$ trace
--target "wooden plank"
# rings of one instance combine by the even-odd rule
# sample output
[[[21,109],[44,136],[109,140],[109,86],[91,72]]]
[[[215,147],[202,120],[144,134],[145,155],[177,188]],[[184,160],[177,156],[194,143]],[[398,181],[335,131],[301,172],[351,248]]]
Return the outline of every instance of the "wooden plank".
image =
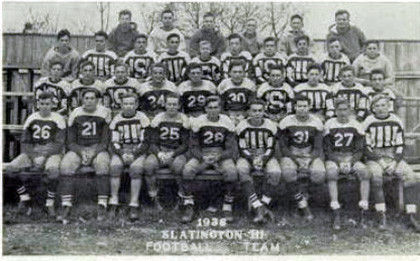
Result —
[[[11,97],[17,96],[21,96],[30,97],[34,96],[34,93],[30,92],[2,92],[2,95],[5,96],[13,96]]]

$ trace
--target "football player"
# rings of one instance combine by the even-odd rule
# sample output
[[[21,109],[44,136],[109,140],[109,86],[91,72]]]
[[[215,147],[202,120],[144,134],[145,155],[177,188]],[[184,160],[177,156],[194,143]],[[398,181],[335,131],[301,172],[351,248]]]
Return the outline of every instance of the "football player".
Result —
[[[339,38],[332,37],[327,40],[327,52],[321,60],[320,59],[323,73],[323,80],[325,84],[329,85],[333,85],[340,81],[340,69],[346,65],[350,65],[351,63],[349,59],[345,54],[341,52],[341,44]]]
[[[184,167],[182,174],[182,180],[184,195],[184,201],[185,211],[182,218],[182,222],[191,222],[194,216],[194,201],[193,192],[195,188],[195,177],[202,171],[209,168],[213,168],[223,174],[223,179],[224,201],[222,209],[227,222],[233,222],[232,207],[234,196],[234,192],[238,178],[236,166],[234,160],[237,154],[237,145],[234,133],[235,126],[230,118],[220,113],[221,109],[221,102],[219,97],[215,96],[210,96],[206,101],[206,113],[191,121],[191,158]],[[211,204],[207,211],[215,213],[218,210]]]
[[[82,55],[82,59],[85,60],[90,61],[94,64],[95,68],[95,73],[96,78],[102,81],[105,81],[111,77],[113,73],[113,64],[117,61],[118,57],[114,52],[106,49],[108,37],[107,33],[103,31],[97,31],[94,35],[96,45],[95,49],[88,50]]]
[[[387,228],[386,215],[386,208],[383,189],[383,180],[384,176],[393,176],[401,179],[404,183],[405,205],[410,225],[418,232],[420,232],[420,225],[415,218],[417,211],[417,207],[416,203],[418,202],[420,175],[414,172],[408,164],[403,160],[404,144],[404,128],[402,123],[398,116],[389,112],[389,98],[384,95],[378,95],[372,100],[373,115],[368,116],[363,124],[364,130],[366,134],[366,164],[371,176],[371,186],[374,197],[375,207],[379,220],[379,229],[383,230]]]
[[[266,104],[265,115],[270,119],[276,122],[280,122],[285,116],[292,113],[293,109],[294,92],[290,85],[284,82],[284,68],[277,66],[272,66],[269,70],[269,81],[262,84],[258,89],[257,94],[257,98],[264,100]]]
[[[187,68],[187,73],[189,80],[184,82],[179,85],[179,92],[181,96],[181,102],[183,111],[186,115],[196,117],[204,113],[204,109],[206,102],[206,98],[211,95],[216,95],[216,86],[211,82],[207,80],[202,80],[202,68],[199,64],[195,63],[190,63]]]
[[[137,79],[141,83],[145,82],[149,78],[150,74],[150,68],[153,63],[157,61],[157,54],[152,51],[147,50],[147,45],[148,39],[147,35],[143,34],[138,34],[134,39],[134,49],[128,53],[124,58],[123,62],[129,65],[130,77]]]
[[[330,206],[333,212],[333,229],[337,230],[341,229],[340,214],[340,205],[338,201],[338,195],[337,182],[340,175],[347,175],[351,174],[356,176],[360,181],[360,199],[359,206],[363,212],[368,210],[368,205],[370,178],[369,174],[365,165],[361,162],[364,148],[364,131],[362,125],[354,119],[349,119],[350,109],[350,105],[347,99],[338,99],[335,104],[337,117],[329,120],[325,123],[324,130],[324,151],[326,159],[325,163],[330,200]]]
[[[305,173],[309,174],[309,178],[312,183],[321,184],[324,182],[326,173],[324,163],[321,159],[323,139],[323,125],[321,120],[317,117],[309,113],[310,105],[310,101],[308,97],[300,95],[295,97],[295,108],[296,114],[287,116],[279,123],[281,137],[280,138],[280,146],[283,156],[280,161],[282,174],[284,180],[287,184],[293,194],[299,209],[307,221],[311,221],[313,218],[308,205],[307,182],[298,181],[299,176]]]
[[[180,107],[180,97],[176,94],[167,94],[165,101],[165,111],[155,116],[151,123],[150,128],[151,137],[150,138],[150,154],[145,161],[145,166],[146,180],[148,184],[149,191],[148,192],[151,199],[157,209],[161,208],[157,197],[158,195],[158,189],[156,185],[155,174],[156,170],[162,167],[169,167],[175,177],[179,189],[177,194],[182,197],[181,184],[181,174],[187,159],[185,155],[188,149],[189,133],[189,120],[187,116],[179,111]]]
[[[120,187],[120,180],[125,167],[129,168],[127,169],[131,179],[130,198],[129,206],[131,210],[129,216],[132,221],[139,219],[138,212],[139,202],[138,200],[142,181],[141,176],[144,172],[144,163],[148,147],[148,137],[146,130],[150,125],[150,121],[146,115],[140,111],[136,111],[138,103],[136,94],[132,93],[126,93],[121,96],[121,101],[122,111],[116,115],[110,124],[111,138],[112,148],[111,146],[112,153],[110,167],[111,196],[109,200],[109,215],[110,219],[114,219],[119,200],[118,195]]]
[[[325,84],[320,83],[322,70],[320,65],[315,63],[307,66],[307,76],[308,80],[306,83],[302,83],[296,86],[294,90],[296,96],[303,95],[309,98],[310,102],[310,112],[317,116],[323,121],[326,119],[331,118],[334,114],[334,108],[333,99],[332,95],[331,88]]]
[[[255,69],[255,76],[257,80],[257,84],[261,84],[265,82],[269,81],[270,67],[275,66],[282,68],[280,69],[286,68],[287,62],[287,54],[283,53],[276,52],[276,39],[273,37],[267,37],[264,41],[264,51],[256,56],[253,61],[253,65]]]
[[[36,83],[34,87],[35,105],[35,109],[39,111],[39,97],[42,93],[47,92],[51,93],[53,95],[52,100],[53,104],[52,105],[51,110],[60,114],[66,117],[68,114],[68,95],[72,86],[66,81],[62,79],[62,69],[63,65],[59,62],[53,62],[51,65],[49,77],[42,78]]]
[[[270,204],[279,184],[281,176],[281,169],[278,161],[274,156],[274,148],[276,144],[276,137],[278,133],[278,128],[276,124],[270,120],[263,118],[265,103],[259,100],[255,100],[250,103],[249,115],[248,119],[242,120],[236,128],[236,133],[239,138],[239,145],[240,157],[237,161],[236,167],[238,171],[240,183],[253,209],[256,210],[256,215],[252,222],[256,223],[260,223],[264,222],[267,216],[273,218],[273,214],[268,209]],[[263,171],[266,175],[264,181],[262,198],[260,200],[256,193],[253,178],[251,173],[253,170],[258,171]]]
[[[111,108],[114,116],[121,110],[122,103],[121,98],[124,94],[128,93],[132,93],[137,94],[140,90],[140,85],[137,80],[129,77],[129,69],[127,64],[121,63],[115,64],[115,76],[105,82],[104,103],[105,107]]]
[[[104,83],[102,81],[95,79],[95,65],[90,61],[86,61],[80,66],[81,72],[81,77],[73,82],[69,96],[69,100],[70,104],[69,108],[71,112],[76,108],[82,106],[83,102],[82,94],[85,90],[92,89],[99,91],[100,99],[102,99],[104,93],[105,87]]]
[[[237,62],[235,61],[230,63],[229,68],[230,78],[223,80],[219,85],[217,90],[219,95],[220,95],[223,103],[223,109],[229,116],[233,121],[235,125],[239,123],[239,121],[245,118],[249,103],[255,95],[256,87],[254,83],[249,79],[245,77],[245,67],[246,65],[242,62]]]
[[[180,36],[175,33],[171,33],[167,38],[168,50],[160,55],[158,58],[158,61],[166,66],[168,71],[168,80],[178,85],[179,83],[183,81],[185,73],[186,68],[191,59],[190,58],[189,54],[183,51],[178,50],[180,43]]]
[[[204,40],[199,43],[200,50],[199,48],[199,55],[198,57],[194,57],[191,61],[191,63],[197,63],[201,65],[203,74],[202,77],[203,79],[211,81],[216,85],[220,83],[221,77],[221,64],[220,60],[216,57],[215,56],[211,56],[211,42],[206,40]]]
[[[5,172],[14,173],[25,169],[32,168],[33,171],[42,172],[47,175],[47,196],[46,205],[49,217],[53,218],[55,215],[54,202],[58,183],[60,164],[62,157],[65,140],[66,123],[64,119],[59,113],[50,111],[54,107],[53,94],[49,92],[44,92],[38,95],[38,111],[29,116],[25,123],[22,138],[21,149],[22,153],[10,163]],[[20,201],[18,208],[18,213],[30,215],[31,211],[30,200],[31,198],[24,185],[25,180],[18,176],[18,187],[17,191]]]
[[[171,82],[166,79],[166,67],[161,63],[154,63],[151,68],[151,81],[146,82],[141,85],[139,93],[140,105],[142,111],[145,112],[148,117],[152,117],[161,112],[165,109],[165,102],[167,94],[177,94],[178,92],[177,87]]]
[[[74,175],[81,166],[93,166],[96,174],[98,197],[98,212],[97,218],[99,222],[105,219],[109,190],[109,172],[110,156],[107,150],[109,138],[109,124],[111,120],[111,110],[98,104],[100,93],[94,89],[88,89],[82,92],[83,106],[77,108],[70,114],[68,122],[67,143],[68,151],[63,158],[60,168],[61,177],[60,182],[62,186],[62,201],[63,211],[59,218],[64,224],[68,223],[72,202],[74,186]]]
[[[222,78],[227,79],[230,75],[230,65],[233,61],[242,62],[245,66],[244,71],[245,69],[245,77],[252,79],[254,76],[252,61],[253,59],[252,55],[247,51],[242,51],[242,38],[239,34],[231,34],[228,38],[229,48],[228,46],[228,51],[224,52],[221,56]]]

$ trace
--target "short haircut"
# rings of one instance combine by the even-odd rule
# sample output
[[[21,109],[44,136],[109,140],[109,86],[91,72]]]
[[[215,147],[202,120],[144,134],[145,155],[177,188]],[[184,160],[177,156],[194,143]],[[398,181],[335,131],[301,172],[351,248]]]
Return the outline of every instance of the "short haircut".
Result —
[[[218,102],[218,105],[220,108],[221,104],[221,100],[219,96],[215,95],[210,95],[212,96],[208,96],[206,99],[205,107],[208,107],[209,104],[213,102]]]
[[[350,71],[354,74],[352,75],[355,75],[355,70],[354,66],[350,65],[347,65],[343,66],[340,70],[340,75],[346,71]]]
[[[199,46],[201,47],[207,45],[209,45],[211,48],[211,42],[207,40],[202,40],[199,42]]]
[[[114,67],[115,71],[118,67],[124,67],[127,72],[129,71],[129,65],[125,63],[121,62],[116,62],[118,63],[115,63]]]
[[[314,69],[320,71],[318,72],[322,72],[322,68],[320,64],[316,63],[313,63],[309,64],[307,68],[307,72],[309,72]]]
[[[336,98],[335,105],[334,103],[336,110],[340,105],[344,104],[347,105],[347,108],[350,108],[350,102],[347,100],[349,99],[339,98],[337,100]]]
[[[268,37],[266,38],[265,38],[263,42],[264,44],[264,45],[268,42],[274,41],[275,44],[277,41],[274,37]]]
[[[150,67],[150,72],[152,72],[154,68],[162,68],[164,71],[165,74],[167,69],[165,65],[166,64],[160,63],[153,63]]]
[[[386,100],[388,104],[390,101],[390,100],[389,96],[382,94],[377,94],[379,95],[375,95],[372,100],[371,105],[372,107],[376,105],[375,104],[381,100]]]
[[[230,41],[234,39],[239,39],[241,43],[242,41],[242,37],[238,34],[236,33],[234,33],[228,36],[228,41]]]
[[[202,69],[201,65],[195,62],[191,62],[193,63],[189,63],[187,66],[186,71],[188,75],[193,69],[195,69],[199,68],[201,71]]]
[[[174,93],[170,92],[172,93],[168,93],[165,97],[165,102],[167,102],[167,100],[171,98],[176,99],[177,99],[179,103],[180,99],[180,96],[178,94]]]
[[[264,107],[262,108],[264,108],[266,104],[263,100],[259,99],[252,99],[249,104],[249,108],[251,108],[252,105],[260,105]]]
[[[245,24],[247,24],[247,23],[252,21],[256,23],[257,25],[257,22],[258,24],[257,19],[253,18],[249,18],[247,19]]]
[[[327,40],[327,44],[330,44],[337,41],[341,43],[339,38],[332,36],[334,37],[332,37],[328,39]]]
[[[208,12],[204,14],[203,19],[204,19],[208,17],[212,17],[214,20],[215,16],[213,13],[209,12]]]
[[[282,74],[284,73],[284,69],[283,66],[278,65],[274,64],[268,64],[268,68],[270,73],[271,73],[271,71],[275,70],[279,70],[283,73]]]
[[[163,11],[162,10],[161,17],[163,17],[163,15],[168,13],[172,15],[173,16],[174,16],[174,12],[172,10],[168,9],[167,9]]]
[[[137,35],[133,38],[133,42],[136,42],[139,38],[143,38],[147,40],[146,41],[148,40],[148,36],[146,34],[142,34],[142,33]]]
[[[240,61],[232,61],[229,65],[228,71],[230,72],[233,68],[233,67],[240,66],[242,67],[245,72],[246,66],[246,64],[244,62]]]
[[[309,36],[305,35],[300,35],[296,37],[295,36],[294,43],[297,45],[299,41],[304,40],[308,43],[306,44],[309,44],[310,40]]]
[[[96,66],[95,65],[92,61],[86,60],[80,65],[80,69],[82,70],[87,66],[92,66],[95,70]]]
[[[366,49],[370,44],[374,44],[377,45],[378,49],[379,47],[379,41],[377,40],[367,40],[364,45]]]
[[[107,40],[108,38],[108,34],[104,31],[97,31],[94,35],[94,37],[98,36],[102,36],[103,37]]]
[[[298,101],[305,101],[309,104],[308,105],[311,103],[309,97],[306,96],[301,94],[298,94],[295,98],[295,105],[296,105]]]
[[[65,36],[68,36],[70,39],[71,37],[70,31],[66,29],[63,29],[59,31],[57,35],[57,38],[58,40]]]
[[[335,13],[335,17],[339,16],[340,15],[347,14],[347,17],[350,18],[350,14],[347,10],[341,9],[342,10],[337,10]]]
[[[168,35],[166,39],[168,42],[171,38],[175,38],[174,37],[178,39],[179,41],[180,39],[180,35],[176,33],[172,33]]]
[[[121,101],[127,98],[134,98],[137,103],[138,99],[138,98],[137,94],[128,92],[124,94],[123,94],[121,98]]]
[[[56,65],[60,65],[60,66],[63,70],[64,64],[63,66],[62,62],[58,61],[53,61],[50,65],[50,69]]]
[[[385,72],[381,69],[373,69],[370,74],[370,79],[372,79],[373,75],[377,74],[381,74],[383,77],[384,79],[385,77]]]
[[[86,95],[86,94],[90,93],[94,93],[96,98],[100,98],[101,96],[100,92],[97,89],[92,88],[86,89],[84,91],[83,90],[81,95],[83,99]]]
[[[297,18],[298,19],[300,19],[303,23],[303,17],[299,14],[295,14],[291,16],[290,21],[291,21]]]
[[[127,9],[125,9],[119,12],[119,18],[121,18],[121,16],[125,15],[129,15],[129,16],[131,20],[132,15],[131,11]]]
[[[53,94],[51,92],[45,91],[41,93],[38,98],[40,100],[49,99],[53,99]]]

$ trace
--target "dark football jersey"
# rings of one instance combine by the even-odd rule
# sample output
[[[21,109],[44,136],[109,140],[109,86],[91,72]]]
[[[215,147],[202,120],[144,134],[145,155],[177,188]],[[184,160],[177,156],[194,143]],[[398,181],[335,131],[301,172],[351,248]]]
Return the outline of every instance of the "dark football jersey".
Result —
[[[255,75],[259,84],[260,83],[266,82],[269,80],[269,76],[270,68],[273,66],[277,66],[283,69],[283,74],[286,70],[287,60],[287,56],[283,55],[279,53],[276,53],[272,56],[271,57],[264,54],[265,53],[259,53],[254,59],[253,63],[255,70]]]
[[[118,58],[118,57],[114,52],[107,50],[103,52],[98,52],[95,50],[87,50],[82,56],[83,59],[90,61],[95,64],[95,75],[96,75],[98,79],[105,80],[111,77],[113,73],[115,63]]]
[[[328,54],[325,54],[323,58],[321,60],[321,64],[323,72],[323,78],[325,83],[329,84],[333,84],[339,82],[340,80],[339,76],[341,68],[345,66],[346,65],[350,65],[351,63],[349,59],[345,54],[341,53],[341,54],[340,58],[336,59],[332,59]]]
[[[290,82],[296,84],[302,83],[307,81],[307,69],[310,64],[315,63],[315,59],[312,55],[302,56],[298,55],[295,53],[290,56],[289,57],[287,65],[287,76]]]
[[[292,107],[294,98],[294,94],[293,90],[287,83],[283,83],[282,87],[275,87],[271,86],[268,82],[264,82],[258,89],[257,94],[257,98],[264,100],[266,103],[266,110],[265,108],[266,113],[270,114],[291,113],[292,111]]]
[[[343,124],[339,122],[336,118],[332,118],[325,123],[324,130],[324,138],[330,139],[332,147],[333,152],[340,152],[349,153],[353,152],[356,148],[357,142],[364,134],[363,126],[357,121],[353,119],[350,119],[349,122]]]
[[[113,77],[105,82],[104,105],[112,110],[120,110],[122,104],[121,97],[128,93],[133,93],[138,95],[140,89],[140,85],[138,81],[132,78],[128,78],[122,83],[117,83]]]
[[[45,118],[41,116],[38,111],[29,116],[24,125],[24,131],[29,131],[31,139],[29,143],[35,146],[40,145],[47,145],[47,144],[55,141],[56,137],[60,130],[64,130],[66,127],[66,123],[64,119],[60,114],[53,112],[49,116]]]
[[[152,51],[148,51],[144,54],[138,54],[133,50],[126,54],[124,58],[124,63],[128,64],[130,69],[130,77],[132,77],[136,79],[140,79],[145,80],[149,77],[150,73],[150,67],[153,63],[157,61],[157,55],[156,53]]]
[[[165,105],[166,95],[173,93],[178,94],[177,87],[171,82],[166,80],[163,87],[157,88],[153,86],[151,82],[146,82],[141,85],[139,90],[140,102],[141,110],[149,115],[155,115],[165,109]]]
[[[103,96],[105,88],[105,87],[104,83],[99,80],[95,80],[92,84],[88,85],[83,84],[79,78],[72,83],[72,87],[69,95],[70,105],[70,109],[73,110],[78,107],[82,106],[82,93],[86,90],[90,89],[94,89],[98,91]]]
[[[169,117],[165,112],[161,112],[153,119],[150,126],[158,133],[159,137],[158,146],[161,147],[174,150],[181,146],[183,141],[182,138],[182,132],[188,131],[190,124],[188,117],[182,113],[178,113],[175,118]]]
[[[209,60],[206,61],[201,59],[200,57],[196,57],[191,60],[191,63],[195,63],[200,64],[202,71],[203,75],[202,79],[211,81],[215,84],[217,84],[220,82],[221,78],[221,62],[216,57],[212,56]]]
[[[253,69],[252,60],[252,55],[247,51],[241,51],[238,56],[233,56],[230,52],[226,52],[221,55],[221,57],[222,77],[225,79],[229,78],[229,65],[233,62],[241,62],[245,64],[246,65],[245,69],[246,77],[251,77],[253,76],[252,67]]]
[[[87,112],[81,107],[76,108],[70,115],[68,122],[69,129],[76,132],[76,144],[83,146],[89,146],[101,143],[102,139],[103,131],[109,127],[108,125],[111,121],[111,110],[102,106],[98,106],[94,112]]]
[[[297,148],[301,149],[310,148],[314,148],[314,142],[316,137],[318,133],[323,131],[323,125],[321,120],[314,116],[310,115],[308,120],[304,122],[299,121],[296,117],[296,114],[287,116],[280,122],[279,127],[282,134],[289,137],[289,142],[288,146]]]
[[[44,92],[50,92],[53,96],[53,102],[52,111],[58,112],[62,115],[67,115],[68,109],[68,97],[71,87],[67,81],[61,80],[58,82],[54,82],[50,79],[48,77],[44,77],[39,80],[35,85],[34,89],[35,103],[35,109],[38,110],[39,95]]]
[[[322,112],[324,115],[328,111],[334,111],[334,107],[331,87],[328,86],[320,82],[316,87],[311,86],[307,83],[302,83],[294,88],[295,95],[302,95],[308,97],[310,100],[310,108],[311,112]]]
[[[222,81],[219,85],[217,90],[219,95],[220,95],[223,102],[225,111],[247,111],[250,100],[255,94],[256,90],[256,86],[250,79],[245,78],[241,84],[239,85],[234,84],[231,79],[226,79]]]
[[[194,134],[198,134],[199,139],[201,148],[220,148],[225,149],[226,145],[227,137],[229,133],[233,133],[235,129],[235,125],[229,117],[225,115],[220,115],[219,120],[215,122],[208,120],[207,115],[202,115],[191,121],[191,129]]]
[[[159,57],[158,60],[165,65],[168,71],[168,80],[175,83],[179,82],[183,80],[186,69],[187,66],[190,61],[190,58],[188,54],[184,52],[180,51],[174,54],[170,54],[167,52],[162,53]]]
[[[187,80],[189,81],[184,82],[179,85],[179,92],[181,96],[181,102],[184,113],[188,115],[194,113],[204,113],[204,109],[206,102],[207,97],[211,95],[216,95],[216,86],[211,82],[203,79],[202,85],[197,87],[191,86],[191,81]]]
[[[144,142],[144,135],[145,129],[150,126],[150,121],[144,113],[137,111],[133,117],[128,118],[123,116],[122,112],[116,115],[110,124],[110,129],[112,132],[112,143],[116,143],[121,145],[122,148],[125,145],[140,144]]]

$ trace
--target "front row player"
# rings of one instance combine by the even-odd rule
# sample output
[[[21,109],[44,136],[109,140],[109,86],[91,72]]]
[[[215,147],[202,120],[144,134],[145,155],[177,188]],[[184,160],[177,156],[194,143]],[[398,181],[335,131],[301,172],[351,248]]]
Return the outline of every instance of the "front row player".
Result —
[[[23,169],[32,167],[36,171],[41,171],[48,175],[47,184],[47,196],[46,205],[50,219],[55,216],[54,203],[58,181],[60,164],[63,152],[65,138],[66,124],[64,118],[58,113],[50,111],[54,105],[53,100],[53,95],[49,92],[43,92],[38,97],[38,111],[32,114],[25,122],[21,148],[22,153],[10,163],[5,172],[12,173],[19,172]],[[25,187],[22,177],[18,176],[18,187],[17,191],[20,201],[18,208],[18,213],[30,215],[31,211],[30,202],[30,196]]]
[[[403,180],[404,186],[406,209],[410,225],[418,232],[420,232],[420,226],[415,217],[417,211],[417,207],[416,203],[418,199],[419,191],[420,175],[414,172],[408,164],[402,159],[404,146],[404,131],[402,122],[396,115],[389,113],[389,98],[383,95],[379,95],[374,97],[372,102],[373,114],[367,117],[364,123],[364,129],[366,136],[366,156],[367,160],[366,164],[372,177],[371,186],[374,197],[375,209],[378,215],[380,222],[379,229],[386,229],[386,208],[383,189],[383,180],[384,176],[394,176]]]
[[[256,210],[256,215],[252,222],[256,223],[260,223],[264,222],[266,217],[273,219],[273,215],[268,208],[280,182],[281,172],[279,163],[274,154],[278,129],[276,124],[270,120],[263,118],[265,103],[259,100],[255,100],[250,102],[250,108],[248,113],[249,118],[241,121],[236,128],[236,132],[239,138],[239,147],[241,156],[238,160],[236,166],[238,171],[242,189],[243,189],[253,209]],[[256,193],[253,178],[251,174],[252,170],[263,171],[266,175],[264,181],[263,189],[264,193],[260,200]]]
[[[206,101],[206,114],[200,116],[191,121],[191,154],[192,158],[187,162],[183,170],[182,176],[182,180],[184,192],[184,199],[185,211],[181,222],[191,222],[194,215],[194,198],[192,193],[195,186],[194,181],[196,176],[202,171],[209,168],[213,168],[223,174],[224,203],[222,209],[227,222],[233,222],[232,207],[234,196],[234,192],[238,176],[234,159],[237,152],[237,145],[233,131],[235,127],[231,119],[227,115],[220,114],[221,108],[221,102],[219,97],[215,96],[209,96]],[[211,212],[217,211],[212,205],[210,207]]]
[[[359,206],[361,209],[363,218],[363,212],[368,210],[369,189],[370,181],[370,176],[366,167],[361,161],[363,156],[364,144],[364,132],[362,124],[354,119],[350,118],[350,103],[345,99],[338,99],[335,104],[336,117],[329,120],[325,123],[324,130],[324,152],[326,159],[325,163],[326,167],[327,180],[330,199],[330,206],[333,212],[333,229],[337,230],[341,229],[340,218],[340,205],[338,201],[338,193],[337,182],[341,174],[343,175],[354,174],[360,181],[360,199]]]
[[[68,122],[67,143],[68,151],[63,158],[60,169],[61,176],[60,181],[61,185],[63,213],[59,218],[63,223],[67,223],[72,203],[74,184],[74,176],[79,167],[92,165],[96,174],[98,197],[98,221],[104,220],[106,212],[109,190],[109,174],[110,156],[107,150],[109,137],[109,124],[111,120],[111,110],[98,104],[100,93],[94,89],[86,89],[82,94],[83,106],[77,108],[70,114]]]

